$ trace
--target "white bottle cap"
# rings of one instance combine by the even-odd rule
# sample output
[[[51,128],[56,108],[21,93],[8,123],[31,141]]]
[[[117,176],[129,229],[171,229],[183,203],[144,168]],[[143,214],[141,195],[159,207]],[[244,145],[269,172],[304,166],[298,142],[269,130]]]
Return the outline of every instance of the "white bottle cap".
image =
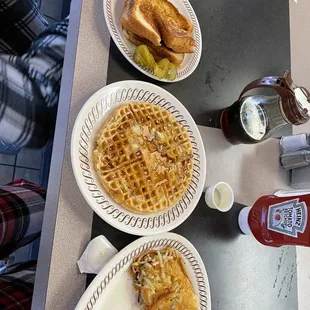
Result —
[[[242,209],[239,214],[238,219],[239,226],[242,232],[247,235],[251,235],[252,233],[252,232],[248,223],[248,216],[251,209],[251,207],[246,207]]]

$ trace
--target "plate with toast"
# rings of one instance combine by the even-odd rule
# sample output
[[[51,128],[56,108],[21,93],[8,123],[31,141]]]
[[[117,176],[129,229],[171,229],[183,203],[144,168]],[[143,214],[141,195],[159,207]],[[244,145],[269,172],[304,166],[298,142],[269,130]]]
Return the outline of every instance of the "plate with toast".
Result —
[[[111,225],[120,230],[131,234],[143,236],[167,232],[178,226],[188,218],[195,208],[201,196],[205,182],[206,168],[206,159],[203,143],[198,128],[187,110],[175,97],[165,90],[155,85],[139,81],[121,81],[104,87],[98,91],[85,103],[76,120],[72,134],[71,147],[71,158],[74,174],[78,185],[84,197],[92,209],[104,220]]]
[[[151,310],[169,309],[190,310],[211,310],[211,297],[208,276],[203,262],[197,250],[186,238],[174,233],[166,233],[155,236],[143,237],[133,242],[122,250],[108,262],[88,287],[75,309],[80,310],[108,310],[112,309]]]
[[[195,13],[189,1],[184,0],[105,0],[103,2],[105,19],[111,36],[121,52],[130,63],[139,70],[151,78],[165,82],[176,82],[184,79],[193,73],[197,66],[200,60],[202,48],[202,39],[200,27]],[[137,48],[142,46],[146,48],[148,52],[146,56],[141,58]]]

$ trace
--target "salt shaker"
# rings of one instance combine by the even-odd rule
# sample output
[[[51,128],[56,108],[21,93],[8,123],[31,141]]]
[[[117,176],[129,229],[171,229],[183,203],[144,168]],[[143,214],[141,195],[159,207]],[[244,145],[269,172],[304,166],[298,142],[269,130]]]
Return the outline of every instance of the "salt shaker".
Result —
[[[300,134],[298,135],[289,136],[283,137],[281,138],[280,145],[282,153],[284,153],[299,149],[305,149],[310,148],[310,134]]]
[[[287,152],[281,155],[281,163],[284,169],[286,170],[290,170],[300,168],[306,166],[310,164],[310,151],[304,150],[297,150],[295,151]]]

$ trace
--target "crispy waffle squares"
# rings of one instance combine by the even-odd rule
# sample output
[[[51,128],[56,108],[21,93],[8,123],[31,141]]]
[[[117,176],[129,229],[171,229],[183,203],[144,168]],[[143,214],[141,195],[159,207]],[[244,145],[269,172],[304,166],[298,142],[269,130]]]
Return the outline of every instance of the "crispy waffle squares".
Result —
[[[103,187],[112,198],[127,209],[139,213],[146,214],[161,211],[171,206],[183,196],[191,180],[193,166],[192,162],[193,154],[191,143],[188,134],[182,125],[178,123],[173,115],[164,108],[148,103],[133,103],[123,105],[114,113],[101,129],[96,138],[97,146],[93,153],[94,165]]]

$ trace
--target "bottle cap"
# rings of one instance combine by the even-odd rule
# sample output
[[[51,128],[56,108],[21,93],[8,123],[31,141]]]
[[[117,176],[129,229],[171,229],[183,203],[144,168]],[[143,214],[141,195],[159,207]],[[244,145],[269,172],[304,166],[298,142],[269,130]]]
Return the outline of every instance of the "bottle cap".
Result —
[[[239,214],[238,219],[239,226],[242,232],[247,235],[251,235],[252,233],[252,232],[248,223],[248,216],[251,209],[251,207],[246,207],[242,209]]]

